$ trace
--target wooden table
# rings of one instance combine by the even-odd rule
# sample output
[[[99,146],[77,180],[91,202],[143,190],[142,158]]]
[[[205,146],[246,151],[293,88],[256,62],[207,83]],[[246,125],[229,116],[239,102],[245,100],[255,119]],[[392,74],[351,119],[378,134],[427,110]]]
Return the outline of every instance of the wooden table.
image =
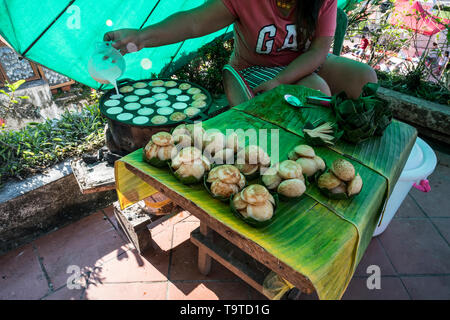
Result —
[[[129,164],[125,164],[127,169],[157,190],[167,196],[177,205],[188,211],[200,220],[200,227],[191,233],[191,240],[198,248],[198,267],[200,272],[205,275],[209,274],[211,269],[211,258],[220,263],[247,283],[258,291],[264,294],[263,287],[263,282],[266,275],[272,270],[291,283],[302,292],[309,294],[314,293],[314,287],[310,280],[278,259],[256,243],[231,229],[220,221],[214,218],[194,203],[182,197],[159,181],[148,175],[144,174]],[[224,239],[230,242],[223,241]]]
[[[330,163],[336,159],[344,157],[353,164],[366,185],[358,196],[351,200],[331,200],[324,196],[314,183],[310,185],[300,200],[282,201],[277,211],[278,217],[268,226],[261,229],[252,228],[230,213],[229,204],[212,199],[202,185],[186,186],[180,183],[167,168],[155,168],[142,161],[142,150],[138,150],[116,162],[116,185],[121,203],[124,208],[158,191],[163,193],[178,205],[200,219],[200,230],[191,234],[191,241],[199,247],[199,268],[204,275],[210,271],[211,259],[215,259],[261,292],[263,279],[271,270],[302,291],[308,293],[316,291],[320,299],[339,299],[343,294],[371,239],[389,192],[398,179],[416,138],[416,129],[397,121],[389,126],[383,136],[357,145],[340,142],[331,147],[315,147],[316,153]],[[253,129],[269,133],[267,151],[271,150],[273,136],[282,161],[296,145],[306,143],[302,137],[303,122],[318,119],[332,121],[333,117],[329,109],[318,107],[300,112],[283,102],[282,97],[286,92],[304,98],[316,91],[296,86],[281,86],[204,122],[205,129]]]

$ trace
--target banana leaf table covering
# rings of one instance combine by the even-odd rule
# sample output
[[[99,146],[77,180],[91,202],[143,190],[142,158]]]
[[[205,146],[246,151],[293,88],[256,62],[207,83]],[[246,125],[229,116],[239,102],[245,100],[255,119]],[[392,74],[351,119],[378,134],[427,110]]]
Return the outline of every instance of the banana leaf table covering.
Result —
[[[322,195],[315,184],[310,184],[302,198],[280,203],[276,213],[277,217],[271,225],[259,229],[253,228],[234,216],[228,204],[212,198],[201,184],[190,186],[183,185],[166,169],[161,169],[150,166],[142,160],[142,148],[124,157],[115,163],[116,187],[121,207],[125,208],[157,192],[153,187],[146,183],[125,167],[129,165],[151,177],[201,208],[212,217],[246,238],[251,240],[281,261],[308,278],[314,286],[320,299],[340,299],[344,293],[361,258],[368,245],[392,189],[399,177],[417,137],[417,131],[407,124],[394,120],[388,127],[382,137],[374,137],[357,145],[349,144],[341,140],[332,147],[314,147],[317,154],[329,165],[337,158],[344,157],[351,162],[363,179],[364,185],[360,194],[351,200],[331,200]],[[306,104],[306,96],[321,93],[304,87],[289,85],[282,85],[215,117],[203,122],[205,130],[214,128],[226,133],[226,129],[268,129],[267,150],[274,161],[277,156],[271,154],[271,134],[278,134],[272,143],[279,143],[279,161],[285,160],[289,151],[298,144],[304,144],[302,129],[304,122],[320,119],[333,121],[334,119],[330,109],[317,106],[300,111],[288,105],[282,98],[287,93],[295,95]]]

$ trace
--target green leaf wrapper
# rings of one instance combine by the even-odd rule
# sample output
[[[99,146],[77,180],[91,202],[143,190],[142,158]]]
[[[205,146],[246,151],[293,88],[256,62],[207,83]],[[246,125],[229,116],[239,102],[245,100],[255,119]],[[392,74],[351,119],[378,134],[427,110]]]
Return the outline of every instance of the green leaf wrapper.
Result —
[[[170,170],[173,175],[182,183],[186,185],[196,184],[200,182],[203,177],[199,179],[196,178],[192,176],[186,177],[182,177],[173,170],[171,163],[171,161],[169,161],[168,164]],[[205,172],[206,174],[206,171]]]
[[[143,160],[151,165],[155,167],[162,168],[168,166],[168,161],[164,161],[159,159],[160,158],[154,157],[156,158],[149,159],[145,156],[145,152],[143,149]]]
[[[368,83],[363,88],[361,95],[358,99],[349,99],[346,94],[342,92],[332,97],[331,105],[334,112],[339,126],[344,132],[342,138],[353,143],[359,143],[375,135],[382,135],[384,131],[391,122],[392,118],[392,112],[387,106],[387,102],[376,96],[379,85],[374,83]]]
[[[234,206],[233,201],[233,196],[229,197],[231,211],[232,211],[235,216],[242,220],[246,223],[255,228],[261,228],[267,226],[273,222],[276,219],[277,215],[277,209],[279,202],[278,194],[274,194],[272,193],[273,198],[274,196],[275,203],[273,215],[271,219],[264,221],[259,221],[252,218],[247,218],[242,215]]]

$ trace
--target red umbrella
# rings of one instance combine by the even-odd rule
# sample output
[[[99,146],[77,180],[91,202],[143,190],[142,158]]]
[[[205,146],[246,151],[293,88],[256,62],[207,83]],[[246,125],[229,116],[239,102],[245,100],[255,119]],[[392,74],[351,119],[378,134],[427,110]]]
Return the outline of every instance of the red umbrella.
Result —
[[[414,1],[411,5],[409,0],[397,0],[395,3],[395,10],[390,17],[390,23],[405,29],[416,31],[421,34],[430,36],[446,29],[446,25],[450,25],[450,20],[437,17],[428,12],[420,2]]]

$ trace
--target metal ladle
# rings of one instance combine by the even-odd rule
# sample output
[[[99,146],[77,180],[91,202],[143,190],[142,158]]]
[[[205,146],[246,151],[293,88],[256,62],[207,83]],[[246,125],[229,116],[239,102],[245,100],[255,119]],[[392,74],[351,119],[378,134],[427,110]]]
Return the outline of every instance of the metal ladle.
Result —
[[[304,105],[300,100],[298,97],[288,94],[287,93],[284,97],[285,101],[292,106],[296,107],[297,108],[312,108],[308,106],[304,106]]]

